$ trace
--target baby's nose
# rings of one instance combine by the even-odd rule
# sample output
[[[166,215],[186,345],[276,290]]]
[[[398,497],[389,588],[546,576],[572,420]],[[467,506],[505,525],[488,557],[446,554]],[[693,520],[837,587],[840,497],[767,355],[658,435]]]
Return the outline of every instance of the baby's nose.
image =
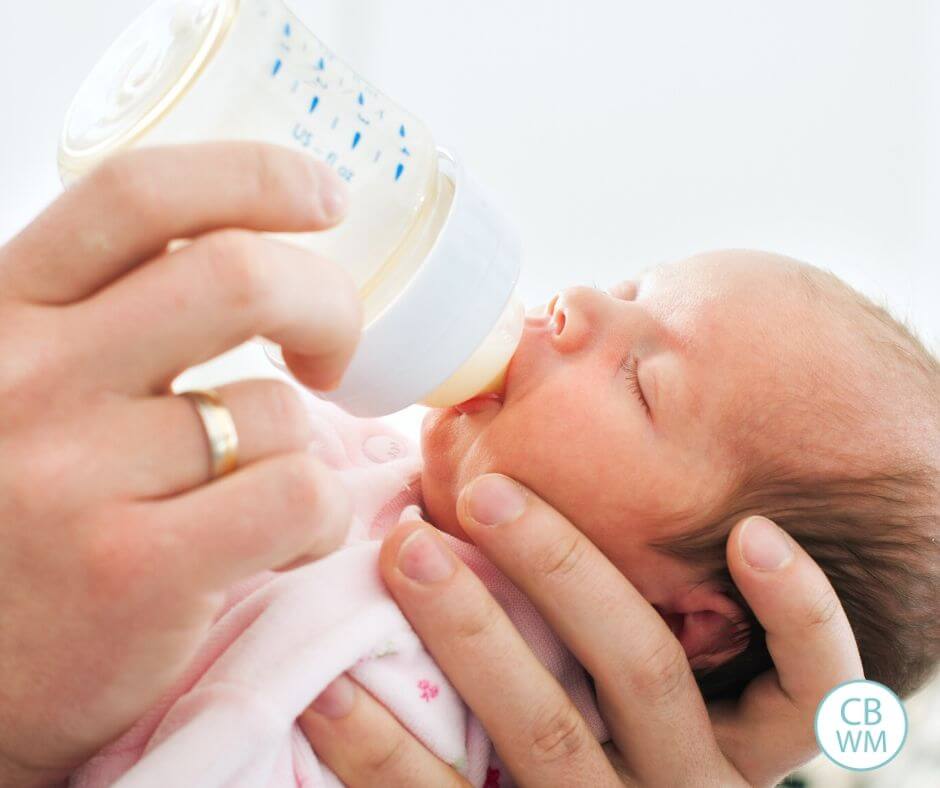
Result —
[[[576,352],[587,344],[596,331],[599,319],[600,303],[604,296],[592,288],[577,286],[567,288],[556,295],[548,304],[547,310],[551,317],[554,345],[561,352]]]

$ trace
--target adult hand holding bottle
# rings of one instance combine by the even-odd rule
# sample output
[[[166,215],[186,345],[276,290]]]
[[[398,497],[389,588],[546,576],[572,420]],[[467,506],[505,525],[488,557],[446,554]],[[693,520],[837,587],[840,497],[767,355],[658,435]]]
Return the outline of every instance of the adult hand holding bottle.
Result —
[[[245,381],[223,387],[208,405],[218,422],[202,422],[193,401],[170,394],[169,385],[180,372],[260,334],[280,343],[293,374],[312,389],[335,387],[358,341],[363,313],[356,288],[345,271],[303,250],[261,235],[261,231],[315,231],[333,226],[345,211],[345,189],[327,167],[285,149],[256,143],[216,143],[141,150],[113,157],[73,186],[0,251],[0,599],[0,785],[40,785],[59,778],[140,716],[179,675],[213,620],[227,585],[259,571],[319,558],[339,545],[349,524],[351,505],[327,468],[304,451],[311,432],[302,407],[288,385],[272,380]],[[220,469],[210,453],[213,423],[237,438]],[[169,251],[167,243],[180,237],[192,242]],[[237,459],[235,471],[215,479]]]

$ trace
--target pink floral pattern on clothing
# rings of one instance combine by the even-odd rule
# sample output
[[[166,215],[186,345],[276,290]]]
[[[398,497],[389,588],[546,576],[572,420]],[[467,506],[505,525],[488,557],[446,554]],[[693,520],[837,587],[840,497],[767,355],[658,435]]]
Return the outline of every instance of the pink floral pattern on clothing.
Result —
[[[420,691],[420,696],[424,701],[429,702],[438,696],[439,690],[438,686],[426,679],[421,679],[417,685]]]

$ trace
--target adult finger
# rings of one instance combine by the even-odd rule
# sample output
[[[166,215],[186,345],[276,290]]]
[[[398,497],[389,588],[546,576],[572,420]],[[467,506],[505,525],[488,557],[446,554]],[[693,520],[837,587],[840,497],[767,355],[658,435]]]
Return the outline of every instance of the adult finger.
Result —
[[[732,777],[722,774],[725,764],[712,733],[709,719],[683,649],[661,617],[592,543],[561,514],[513,480],[495,473],[476,478],[460,493],[456,512],[466,534],[529,598],[594,679],[603,716],[630,769],[642,784],[694,785]]]
[[[345,208],[345,189],[340,179],[312,157],[277,146],[251,142],[218,142],[137,149],[109,158],[63,194],[0,251],[0,290],[26,300],[47,303],[64,303],[82,299],[135,266],[162,251],[171,239],[194,237],[214,229],[232,227],[273,231],[305,231],[329,228],[341,218]]]
[[[334,772],[344,784],[356,788],[360,786],[379,786],[411,788],[462,788],[470,784],[451,767],[439,759],[422,744],[383,706],[355,682],[346,676],[341,676],[328,686],[298,719],[301,728],[320,760]]]
[[[766,643],[777,671],[758,678],[745,692],[737,708],[716,717],[716,730],[725,752],[752,783],[765,783],[810,758],[816,751],[812,722],[818,703],[831,688],[846,681],[863,678],[863,669],[851,627],[836,594],[822,570],[792,538],[765,517],[750,517],[735,526],[727,542],[727,559],[732,578],[766,632]]]
[[[211,480],[211,458],[205,430],[193,402],[182,395],[121,399],[115,407],[105,409],[88,429],[101,437],[101,445],[94,449],[99,465],[122,468],[112,481],[121,487],[95,492],[126,498],[143,499],[169,496],[192,488]],[[293,386],[279,380],[246,380],[219,387],[216,391],[231,414],[238,436],[238,460],[241,468],[270,456],[304,450],[313,437],[310,420],[298,393]]]
[[[71,310],[74,323],[83,326],[83,347],[112,360],[104,374],[114,377],[108,383],[128,392],[162,391],[184,369],[213,357],[260,333],[313,360],[303,381],[314,388],[324,388],[336,382],[351,357],[362,328],[362,306],[354,282],[346,271],[296,246],[246,231],[228,230],[204,235],[186,246],[152,261]]]
[[[124,536],[152,549],[153,561],[186,588],[214,590],[224,588],[233,582],[265,569],[281,568],[328,554],[342,542],[351,521],[352,509],[348,494],[327,466],[308,453],[292,453],[261,461],[189,492],[171,498],[131,505],[135,533]]]
[[[418,522],[406,522],[396,527],[384,540],[379,562],[385,583],[419,636],[457,690],[477,716],[515,779],[529,785],[617,785],[613,770],[569,696],[533,654],[506,615],[473,572],[454,556],[432,526]]]

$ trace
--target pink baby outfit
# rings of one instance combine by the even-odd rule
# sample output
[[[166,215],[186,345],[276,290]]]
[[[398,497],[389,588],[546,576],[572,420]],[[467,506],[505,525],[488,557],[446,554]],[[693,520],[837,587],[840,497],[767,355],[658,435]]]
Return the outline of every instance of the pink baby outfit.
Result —
[[[316,757],[294,720],[334,678],[346,670],[394,713],[426,746],[477,786],[508,786],[511,781],[495,756],[485,732],[425,650],[385,588],[376,562],[382,537],[409,504],[420,504],[420,457],[417,446],[379,420],[359,420],[308,394],[302,394],[317,436],[310,449],[334,470],[353,496],[356,511],[346,546],[316,563],[282,574],[267,572],[231,589],[225,606],[186,672],[158,703],[127,732],[75,772],[69,784],[83,788],[116,784],[126,788],[166,788],[170,786],[338,786],[339,781]],[[480,576],[539,658],[566,689],[599,740],[607,739],[586,673],[545,624],[527,599],[472,546],[447,536],[451,548]]]

